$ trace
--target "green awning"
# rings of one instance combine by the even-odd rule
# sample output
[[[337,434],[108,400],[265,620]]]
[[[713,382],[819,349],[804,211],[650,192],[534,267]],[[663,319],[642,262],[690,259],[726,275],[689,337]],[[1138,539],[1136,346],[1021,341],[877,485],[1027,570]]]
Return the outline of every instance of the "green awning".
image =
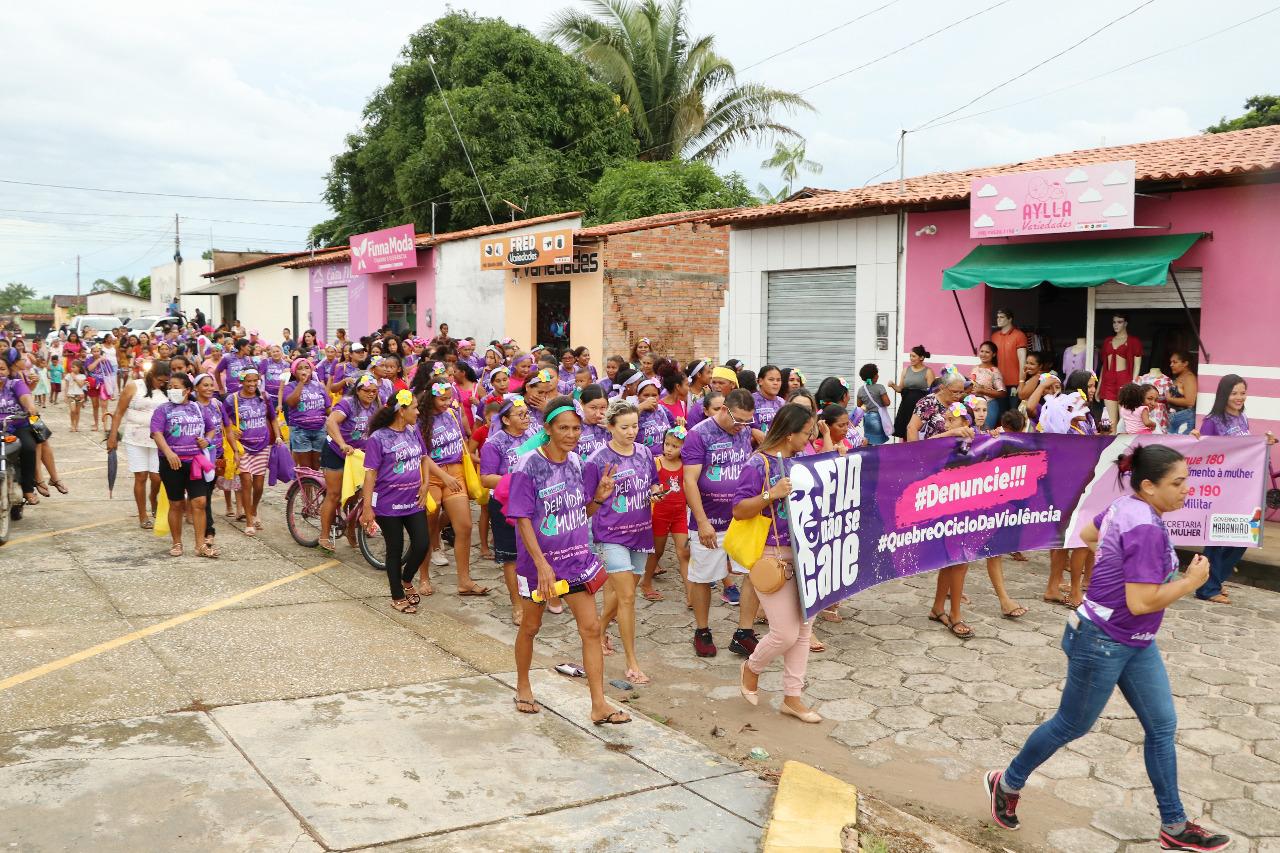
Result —
[[[943,290],[969,289],[981,284],[1003,289],[1030,289],[1042,283],[1068,288],[1093,287],[1111,281],[1134,286],[1160,286],[1166,283],[1171,262],[1183,255],[1204,233],[1182,234],[1037,243],[978,245],[960,263],[943,271]]]

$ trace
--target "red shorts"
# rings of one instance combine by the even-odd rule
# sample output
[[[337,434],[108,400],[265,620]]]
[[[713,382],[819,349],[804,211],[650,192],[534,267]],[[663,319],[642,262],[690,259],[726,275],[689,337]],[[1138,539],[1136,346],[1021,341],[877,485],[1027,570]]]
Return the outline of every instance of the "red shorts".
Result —
[[[671,506],[661,501],[653,508],[653,531],[655,536],[666,536],[672,534],[688,534],[687,510],[682,501]]]

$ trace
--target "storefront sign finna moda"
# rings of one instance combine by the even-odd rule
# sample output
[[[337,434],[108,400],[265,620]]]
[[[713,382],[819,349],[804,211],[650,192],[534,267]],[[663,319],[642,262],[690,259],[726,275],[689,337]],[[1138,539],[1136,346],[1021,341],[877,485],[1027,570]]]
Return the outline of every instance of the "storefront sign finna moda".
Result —
[[[411,223],[391,228],[353,236],[350,243],[351,265],[352,274],[365,274],[417,267],[414,227]]]
[[[1134,226],[1135,162],[1131,160],[1091,164],[1050,170],[1019,172],[973,178],[970,189],[970,238],[1004,237],[1033,234],[1129,229]]]

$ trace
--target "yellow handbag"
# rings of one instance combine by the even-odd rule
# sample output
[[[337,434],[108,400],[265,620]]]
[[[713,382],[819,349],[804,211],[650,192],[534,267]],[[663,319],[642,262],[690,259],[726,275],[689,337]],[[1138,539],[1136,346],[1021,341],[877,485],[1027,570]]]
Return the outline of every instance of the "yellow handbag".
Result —
[[[761,558],[770,528],[770,519],[761,514],[749,519],[732,519],[724,540],[724,549],[732,560],[741,566],[749,568]],[[768,461],[764,456],[766,465],[765,483],[767,488],[769,476]]]
[[[482,485],[474,463],[469,453],[464,450],[462,457],[462,463],[466,490],[469,496],[480,505],[484,505],[488,503],[490,495],[489,490]]]
[[[165,537],[170,535],[170,528],[168,519],[169,503],[165,489],[162,487],[159,491],[157,498],[157,505],[153,527],[153,535],[160,537]],[[161,464],[168,464],[166,461]]]

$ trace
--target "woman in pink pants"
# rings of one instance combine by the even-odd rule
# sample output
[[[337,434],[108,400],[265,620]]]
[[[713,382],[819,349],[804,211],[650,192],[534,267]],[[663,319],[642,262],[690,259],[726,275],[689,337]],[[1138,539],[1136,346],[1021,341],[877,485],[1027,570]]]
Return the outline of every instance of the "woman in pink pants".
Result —
[[[783,586],[772,593],[759,592],[759,598],[769,621],[769,633],[759,641],[754,651],[742,667],[740,690],[748,703],[757,705],[759,675],[776,657],[783,657],[784,699],[779,711],[807,723],[819,723],[823,718],[803,703],[802,694],[810,647],[811,621],[802,621],[787,517],[786,498],[792,487],[785,470],[786,460],[801,453],[815,435],[816,416],[809,408],[791,402],[778,410],[757,452],[748,459],[738,483],[733,512],[734,519],[747,520],[763,514],[771,522],[764,553],[784,561],[787,578]]]

